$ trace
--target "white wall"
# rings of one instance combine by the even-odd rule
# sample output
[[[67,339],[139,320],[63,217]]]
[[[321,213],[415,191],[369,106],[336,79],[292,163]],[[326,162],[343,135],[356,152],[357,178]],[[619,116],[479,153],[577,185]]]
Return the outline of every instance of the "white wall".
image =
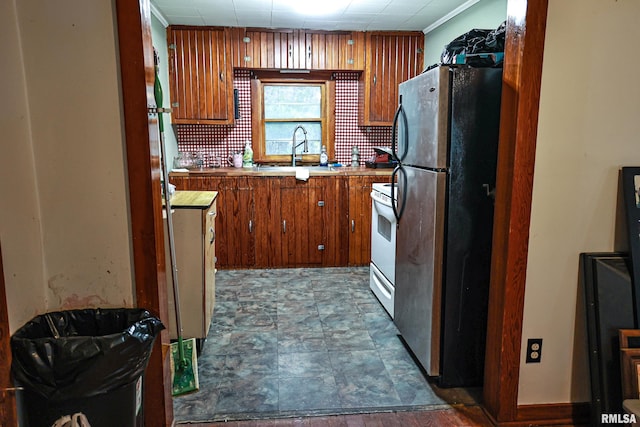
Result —
[[[3,95],[1,121],[7,120],[11,139],[3,139],[1,198],[4,202],[0,222],[11,330],[15,330],[35,314],[52,310],[85,307],[117,307],[133,305],[133,285],[128,202],[114,8],[112,0],[48,2],[36,0],[2,1],[0,17],[3,77],[0,81]]]
[[[473,29],[496,29],[506,18],[507,0],[480,0],[480,1],[441,26],[425,34],[425,51],[424,55],[426,67],[440,62],[440,56],[445,46],[457,37]]]
[[[640,58],[634,54],[640,35],[640,2],[633,0],[550,0],[548,14],[543,68],[525,300],[521,367],[518,404],[528,404],[589,401],[588,359],[581,290],[578,286],[579,252],[614,251],[614,232],[618,173],[620,166],[640,166],[640,85],[638,78]],[[525,364],[526,338],[544,338],[541,364]]]
[[[45,294],[41,220],[32,141],[21,48],[15,6],[13,1],[1,1],[0,9],[0,55],[3,59],[0,63],[0,128],[3,134],[0,138],[2,154],[0,158],[0,198],[3,202],[0,211],[0,243],[2,247],[3,265],[7,290],[8,310],[11,332],[34,315],[45,310]]]

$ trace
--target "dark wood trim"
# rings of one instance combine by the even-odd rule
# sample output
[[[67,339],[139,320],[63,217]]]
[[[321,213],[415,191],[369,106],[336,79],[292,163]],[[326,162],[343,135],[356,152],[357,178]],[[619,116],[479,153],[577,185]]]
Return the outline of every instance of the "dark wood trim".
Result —
[[[10,371],[12,356],[10,345],[10,334],[5,285],[2,257],[2,252],[0,246],[0,426],[11,426],[18,425],[15,394],[13,383],[11,379]]]
[[[500,143],[499,147],[491,275],[484,384],[484,404],[488,412],[498,424],[517,420],[518,411],[518,389],[528,245],[541,78],[548,0],[523,1],[510,0],[508,4],[501,114]]]
[[[517,407],[515,420],[511,421],[498,422],[489,415],[489,417],[496,426],[505,427],[528,427],[532,425],[541,426],[557,426],[561,425],[582,426],[588,426],[590,418],[590,404],[587,402],[579,403],[542,404],[528,405],[522,405]]]
[[[576,403],[542,404],[532,405],[520,405],[517,409],[517,420],[526,422],[527,427],[532,424],[541,425],[564,425],[568,424],[577,425],[588,425],[590,418],[590,403],[586,402],[580,402]]]
[[[168,309],[166,286],[162,210],[160,182],[159,137],[156,119],[147,114],[147,106],[154,106],[153,94],[154,72],[149,0],[132,1],[116,0],[117,20],[127,160],[134,274],[137,306],[147,309],[168,325]],[[144,410],[146,426],[170,426],[173,421],[173,416],[169,364],[162,350],[164,344],[169,344],[168,333],[164,330],[156,341],[144,379]]]

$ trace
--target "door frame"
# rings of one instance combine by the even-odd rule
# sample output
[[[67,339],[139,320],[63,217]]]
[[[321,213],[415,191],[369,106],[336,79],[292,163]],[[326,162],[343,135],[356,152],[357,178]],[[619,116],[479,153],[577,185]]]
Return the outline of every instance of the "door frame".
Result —
[[[524,414],[518,408],[518,394],[524,301],[529,240],[529,234],[542,67],[548,5],[548,0],[508,0],[500,127],[489,302],[483,395],[485,410],[497,425],[515,422],[527,417],[550,417],[557,418],[556,411],[548,410],[546,414]]]
[[[543,51],[548,0],[508,0],[503,91],[494,234],[484,391],[484,408],[497,425],[522,421],[527,415],[517,403],[527,258]],[[160,181],[157,136],[151,128],[146,110],[147,81],[150,70],[145,64],[150,44],[150,12],[148,0],[131,1],[116,0],[125,125],[131,206],[132,234],[137,305],[147,306],[161,315],[166,306],[161,303],[165,274],[162,226],[162,214],[158,204]],[[169,426],[174,422],[166,367],[159,351],[154,351],[145,379],[145,421],[147,426]],[[10,338],[5,334],[0,334],[0,344],[5,345]],[[2,364],[2,374],[8,374],[8,365]],[[8,326],[8,320],[0,319],[0,326]],[[6,305],[0,300],[1,307],[6,313]],[[157,349],[165,339],[157,341]]]
[[[161,319],[164,325],[169,325],[165,259],[163,214],[161,191],[160,142],[157,115],[148,113],[148,107],[155,107],[154,90],[155,72],[151,34],[151,12],[149,0],[115,0],[124,124],[133,258],[136,306],[144,308]],[[173,402],[171,392],[171,376],[168,349],[170,340],[168,333],[165,329],[156,340],[144,378],[144,417],[146,426],[170,426],[173,422]]]

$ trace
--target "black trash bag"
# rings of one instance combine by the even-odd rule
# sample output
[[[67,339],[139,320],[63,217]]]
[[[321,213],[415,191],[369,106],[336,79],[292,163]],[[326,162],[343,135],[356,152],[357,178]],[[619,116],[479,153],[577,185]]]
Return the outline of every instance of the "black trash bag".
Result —
[[[498,28],[493,30],[485,29],[474,29],[456,38],[444,47],[441,57],[441,64],[453,64],[456,56],[462,54],[468,55],[486,53],[495,53],[504,51],[504,47],[506,28],[506,20]],[[495,60],[490,56],[467,57],[466,63],[473,66],[490,66],[495,65]]]
[[[35,317],[11,336],[12,362],[11,371],[17,384],[51,401],[65,401],[89,397],[114,390],[131,383],[140,377],[146,368],[155,338],[165,326],[145,309],[85,309],[49,313]]]

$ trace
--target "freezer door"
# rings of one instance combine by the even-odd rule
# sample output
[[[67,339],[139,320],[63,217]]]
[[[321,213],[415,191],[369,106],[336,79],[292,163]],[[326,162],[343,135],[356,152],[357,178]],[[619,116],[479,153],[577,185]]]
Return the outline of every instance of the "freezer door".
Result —
[[[446,173],[432,171],[410,167],[403,167],[401,173],[406,175],[406,187],[403,179],[399,179],[399,198],[406,193],[406,208],[398,225],[397,236],[396,267],[396,285],[394,311],[394,321],[406,343],[428,374],[434,376],[439,375],[440,359],[440,337],[444,224]]]
[[[406,115],[406,126],[404,120],[398,120],[398,140],[397,153],[403,164],[421,167],[441,169],[447,167],[448,161],[447,157],[448,147],[449,125],[450,67],[442,66],[430,70],[399,85],[399,100]]]

